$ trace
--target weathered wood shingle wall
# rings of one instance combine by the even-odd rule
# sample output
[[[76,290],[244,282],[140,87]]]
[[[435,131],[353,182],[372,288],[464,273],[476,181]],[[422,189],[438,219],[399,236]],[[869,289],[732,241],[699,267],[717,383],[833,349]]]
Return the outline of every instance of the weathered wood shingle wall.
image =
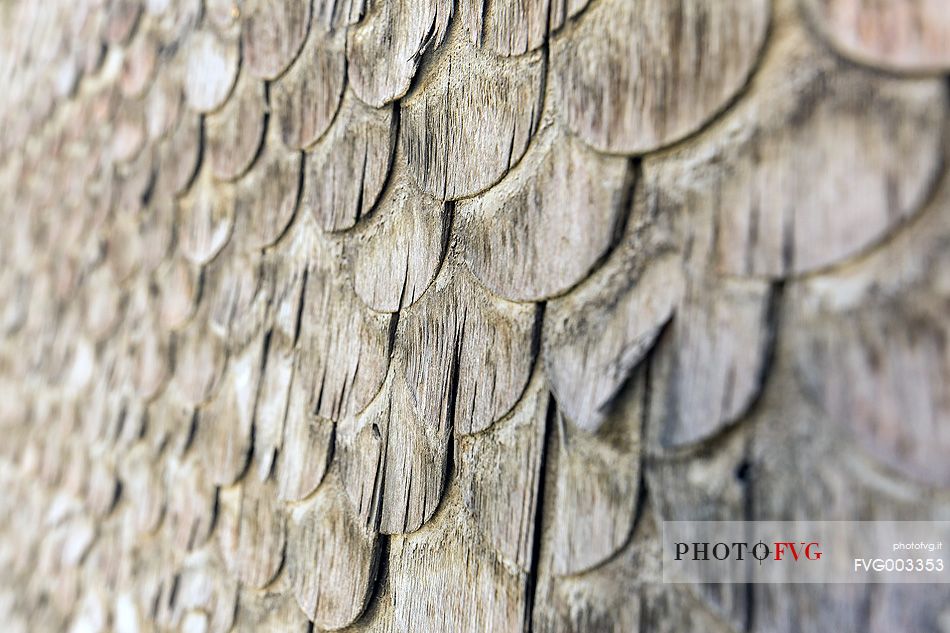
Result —
[[[3,0],[0,7],[0,618],[4,631],[191,632],[335,630],[411,632],[950,631],[950,594],[938,586],[693,587],[660,584],[654,556],[662,519],[949,519],[950,507],[950,184],[946,177],[950,4],[937,0]]]

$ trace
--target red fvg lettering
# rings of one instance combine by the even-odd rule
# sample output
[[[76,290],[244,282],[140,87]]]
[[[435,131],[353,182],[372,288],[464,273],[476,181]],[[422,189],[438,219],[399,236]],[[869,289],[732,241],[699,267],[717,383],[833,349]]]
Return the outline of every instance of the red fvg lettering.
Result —
[[[817,548],[818,543],[814,542],[775,542],[775,560],[781,561],[786,553],[790,553],[794,561],[798,561],[801,555],[808,560],[817,560],[821,558],[822,553],[816,549],[815,551],[811,548]]]

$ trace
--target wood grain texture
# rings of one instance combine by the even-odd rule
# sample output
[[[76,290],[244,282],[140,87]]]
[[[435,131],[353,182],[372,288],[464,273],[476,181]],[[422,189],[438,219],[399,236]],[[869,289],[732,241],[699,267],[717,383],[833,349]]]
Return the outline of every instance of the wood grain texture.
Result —
[[[265,258],[262,269],[263,283],[270,288],[271,301],[269,308],[271,331],[271,344],[283,351],[290,351],[298,340],[307,264],[310,253],[311,242],[307,238],[313,234],[296,230],[305,223],[299,219],[293,229]]]
[[[271,96],[273,110],[284,144],[293,149],[302,149],[315,143],[328,129],[339,107],[345,87],[346,67],[344,30],[327,31],[314,24],[297,60],[284,75],[272,84]]]
[[[613,400],[633,370],[645,357],[679,302],[684,284],[680,261],[672,256],[659,257],[644,270],[637,271],[633,262],[625,262],[625,253],[620,252],[586,285],[568,297],[552,302],[546,314],[543,342],[545,369],[551,383],[551,388],[561,410],[579,428],[593,432],[605,421]]]
[[[218,632],[231,630],[237,616],[239,591],[236,581],[231,580],[218,557],[202,552],[184,564],[176,587],[170,591],[172,600],[170,617],[172,625],[181,626],[184,630],[201,622],[201,627],[197,629]]]
[[[337,444],[340,449],[341,474],[348,496],[366,529],[387,534],[396,534],[416,531],[431,518],[440,503],[446,479],[451,436],[451,429],[444,418],[425,416],[417,412],[400,362],[391,369],[389,378],[374,402],[358,417],[342,419],[338,426]]]
[[[225,373],[212,399],[198,412],[196,440],[206,458],[205,466],[213,483],[223,486],[234,484],[244,473],[250,459],[253,443],[253,417],[261,376],[263,345],[263,336],[257,336],[244,350],[229,356]]]
[[[300,233],[314,240],[313,258],[307,268],[300,338],[300,356],[304,374],[302,378],[310,391],[311,410],[322,417],[333,420],[359,412],[368,405],[382,386],[389,362],[391,316],[373,313],[359,301],[345,277],[340,272],[329,243],[323,241],[312,221],[300,224]]]
[[[286,415],[283,426],[282,444],[275,464],[278,492],[282,500],[301,501],[315,491],[322,481],[328,467],[334,443],[334,426],[331,421],[314,415],[311,411],[309,387],[300,377],[306,374],[302,368],[296,366],[288,397]]]
[[[278,454],[282,452],[285,423],[290,415],[296,415],[298,409],[304,410],[309,396],[299,388],[291,405],[291,388],[296,366],[295,346],[302,298],[303,281],[300,275],[289,274],[278,283],[277,273],[289,269],[283,267],[284,261],[276,257],[265,262],[262,284],[266,289],[265,321],[261,324],[266,330],[265,356],[262,376],[254,413],[255,470],[261,479],[265,479],[274,469]],[[306,449],[294,442],[287,446],[288,451],[309,451],[310,444],[306,444]],[[284,481],[278,472],[278,493],[283,497]]]
[[[557,452],[555,469],[554,502],[556,512],[570,510],[550,531],[551,572],[561,576],[578,574],[596,567],[614,555],[629,539],[634,523],[640,479],[641,426],[644,400],[645,372],[639,371],[634,376],[605,423],[596,433],[573,424],[558,412],[552,419],[555,426]]]
[[[235,212],[240,234],[246,236],[246,249],[260,249],[273,245],[283,235],[297,211],[302,183],[302,158],[299,152],[289,151],[281,144],[277,129],[272,120],[268,126],[267,140],[251,171],[240,180],[235,190]]]
[[[464,25],[470,40],[475,46],[483,46],[501,56],[520,55],[538,48],[546,42],[549,29],[549,21],[553,24],[556,19],[551,13],[554,4],[563,9],[565,2],[557,0],[553,3],[549,0],[533,0],[526,2],[513,2],[509,0],[463,0],[459,5],[459,17]],[[582,6],[585,3],[576,1],[571,4]]]
[[[720,633],[735,630],[732,625],[706,608],[688,588],[662,583],[656,555],[660,537],[655,513],[647,505],[643,518],[638,521],[628,543],[613,557],[598,568],[577,576],[554,576],[542,565],[533,613],[532,629],[547,633],[567,631],[615,631],[647,630],[667,632],[703,630]],[[627,588],[622,592],[614,591],[619,585]]]
[[[724,6],[705,0],[651,0],[635,3],[614,0],[600,3],[580,16],[573,30],[567,29],[552,41],[553,71],[566,125],[594,148],[611,153],[642,153],[667,145],[696,131],[729,102],[747,81],[765,40],[771,10],[767,0],[757,0]]]
[[[311,0],[281,0],[276,2],[269,0],[247,0],[241,11],[242,27],[241,35],[243,61],[249,73],[257,79],[275,80],[293,61],[301,49],[307,35],[310,23]]]
[[[251,341],[260,336],[264,331],[270,288],[263,282],[261,266],[255,261],[236,250],[232,242],[210,265],[204,268],[202,305],[208,308],[208,325],[211,333],[221,339],[230,352],[240,351]]]
[[[941,164],[940,135],[947,101],[943,86],[931,81],[887,80],[836,61],[807,40],[799,25],[779,28],[775,43],[745,101],[726,117],[711,146],[702,143],[675,153],[659,178],[678,190],[671,195],[681,201],[714,209],[717,234],[715,266],[727,274],[778,277],[821,269],[860,253],[918,210],[929,193]]]
[[[282,446],[285,422],[287,418],[291,385],[294,373],[295,357],[291,351],[282,348],[272,340],[267,347],[254,414],[254,440],[255,466],[259,478],[266,478],[274,468],[275,461]],[[293,450],[295,446],[290,446],[287,450]]]
[[[188,106],[202,114],[219,109],[226,102],[236,82],[240,63],[240,52],[237,44],[229,42],[208,28],[193,32],[187,43],[187,59],[185,69],[184,95]]]
[[[327,482],[310,500],[294,509],[289,522],[288,557],[288,572],[294,596],[300,606],[315,625],[327,630],[334,630],[351,624],[363,611],[371,594],[378,553],[378,539],[374,533],[365,529],[349,504],[338,482]]]
[[[426,73],[427,77],[401,101],[400,141],[411,175],[425,192],[443,200],[452,200],[481,192],[497,182],[523,155],[539,121],[545,68],[544,57],[536,53],[518,59],[501,60],[473,48],[459,35],[451,37]],[[475,94],[480,95],[478,101],[470,98]]]
[[[287,631],[289,633],[306,633],[310,628],[307,618],[296,606],[284,587],[269,588],[263,591],[242,590],[238,600],[238,612],[235,617],[235,626],[234,631],[241,633],[250,633],[261,630]]]
[[[409,89],[421,57],[427,51],[439,47],[443,42],[453,10],[453,4],[446,0],[398,0],[391,2],[374,2],[365,18],[347,32],[347,58],[349,79],[354,91],[365,103],[378,108],[404,96]]]
[[[550,400],[542,380],[534,380],[511,414],[489,432],[461,438],[457,442],[458,477],[465,508],[475,524],[502,559],[522,571],[529,572],[534,561],[534,531],[540,499],[541,484]]]
[[[862,0],[801,0],[816,27],[839,52],[861,63],[892,70],[934,72],[945,71],[950,65],[950,19],[940,0],[915,0],[908,2],[888,0],[881,2]]]
[[[458,202],[458,238],[462,242],[465,261],[482,282],[495,293],[516,301],[537,301],[563,294],[587,276],[614,243],[626,211],[624,197],[633,178],[625,160],[598,155],[585,148],[581,142],[552,127],[540,132],[523,159],[500,183],[480,197]]]
[[[338,231],[351,228],[372,210],[382,190],[392,159],[396,133],[396,120],[391,107],[378,110],[365,105],[348,93],[340,107],[341,111],[326,136],[304,154],[304,184],[301,205],[316,219],[319,226],[326,231]]]
[[[376,311],[394,313],[411,306],[425,293],[436,276],[445,253],[452,223],[452,213],[444,204],[422,193],[406,176],[402,169],[392,175],[389,185],[383,193],[376,211],[357,234],[353,267],[353,281],[355,292],[366,305]]]
[[[485,630],[524,631],[526,589],[524,574],[511,569],[495,557],[477,530],[473,530],[464,513],[455,507],[447,507],[444,517],[432,529],[404,536],[393,537],[390,542],[388,598],[392,605],[392,613],[386,624],[386,630],[400,633],[419,630],[449,630],[472,633]],[[492,609],[467,609],[467,604],[492,604]]]
[[[417,305],[406,311],[397,333],[397,347],[406,359],[406,378],[419,414],[424,418],[454,428],[460,434],[475,433],[486,429],[510,411],[526,387],[536,355],[535,334],[539,316],[537,306],[518,304],[498,299],[480,288],[477,283],[457,262],[447,263],[435,284]]]
[[[339,28],[358,23],[363,17],[368,7],[373,4],[374,0],[314,0],[313,13],[313,21],[320,24],[325,28]]]
[[[286,520],[283,509],[275,497],[272,482],[261,482],[255,477],[247,477],[240,485],[221,489],[218,496],[219,518],[215,531],[223,557],[232,575],[247,587],[264,588],[275,578],[283,563],[286,539]]]
[[[234,88],[235,93],[220,111],[207,117],[205,123],[205,141],[207,145],[207,158],[210,162],[212,174],[220,180],[235,180],[247,171],[257,156],[264,139],[266,120],[265,116],[267,108],[264,84],[243,73]]]

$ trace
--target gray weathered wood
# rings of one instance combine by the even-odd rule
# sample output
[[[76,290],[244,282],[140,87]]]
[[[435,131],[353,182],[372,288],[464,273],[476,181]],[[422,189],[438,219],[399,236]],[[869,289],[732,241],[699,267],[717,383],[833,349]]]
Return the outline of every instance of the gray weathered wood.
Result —
[[[419,415],[428,420],[455,427],[457,433],[466,434],[482,431],[510,411],[526,387],[536,355],[534,340],[539,314],[536,306],[513,303],[497,298],[478,286],[477,281],[457,262],[447,262],[438,279],[418,304],[404,313],[397,335],[397,346],[406,359],[406,377]]]
[[[301,165],[302,157],[299,152],[287,150],[281,143],[275,122],[271,120],[266,142],[251,171],[240,180],[235,191],[236,218],[241,234],[247,236],[247,248],[254,249],[268,247],[275,243],[284,233],[297,211],[301,187]]]
[[[459,458],[458,477],[464,504],[472,519],[502,559],[524,572],[529,572],[534,562],[534,530],[539,505],[550,397],[540,376],[530,386],[511,414],[493,428],[491,432],[459,438],[457,444]]]
[[[516,301],[536,301],[563,294],[592,272],[616,239],[623,218],[627,212],[625,196],[634,178],[625,160],[599,155],[551,125],[539,132],[523,159],[500,183],[480,197],[458,202],[458,235],[465,260],[482,282],[494,292]]]
[[[279,125],[283,142],[292,149],[302,149],[312,145],[326,132],[338,110],[344,92],[346,67],[344,30],[327,32],[314,23],[302,51],[296,61],[284,75],[272,84],[271,97],[275,120],[271,123]]]
[[[717,230],[715,267],[728,274],[779,277],[823,268],[860,253],[919,210],[930,191],[941,164],[940,144],[946,101],[944,86],[934,81],[889,79],[843,64],[808,40],[801,26],[783,22],[775,34],[776,39],[746,97],[720,124],[724,127],[705,141],[671,154],[669,164],[658,160],[659,179],[677,200],[714,211]]]
[[[164,329],[171,330],[179,329],[186,324],[196,308],[199,288],[199,274],[195,267],[183,258],[177,257],[166,261],[158,273],[160,281],[159,291],[159,306],[158,311],[161,325]]]
[[[453,216],[444,204],[424,194],[400,170],[391,176],[390,182],[381,197],[377,210],[356,236],[353,270],[354,288],[358,296],[368,307],[381,312],[397,312],[414,304],[426,291],[436,276],[445,253]]]
[[[252,258],[238,251],[233,240],[218,257],[203,270],[202,305],[208,308],[208,325],[211,333],[221,339],[230,352],[241,351],[248,343],[263,334],[270,298],[270,287],[264,282],[260,265]]]
[[[517,59],[503,60],[473,48],[459,33],[454,33],[437,53],[424,79],[401,101],[400,141],[410,173],[424,191],[440,199],[451,200],[479,193],[497,182],[523,155],[539,121],[545,68],[544,58],[537,52]]]
[[[372,210],[382,190],[391,162],[395,142],[396,122],[391,106],[378,110],[365,105],[348,92],[344,96],[338,115],[326,136],[304,154],[304,184],[301,207],[313,215],[320,227],[327,232],[349,229]]]
[[[803,633],[941,630],[949,596],[944,587],[664,584],[659,558],[663,521],[674,519],[947,519],[948,261],[946,22],[936,0],[251,0],[0,0],[0,490],[0,619],[6,632],[227,633],[234,631],[445,631]]]
[[[591,146],[608,153],[642,153],[667,145],[696,131],[729,102],[747,81],[764,43],[770,16],[770,2],[761,0],[721,5],[711,0],[649,0],[633,3],[611,0],[590,8],[552,41],[553,72],[565,123]]]
[[[173,339],[174,351],[174,375],[172,380],[173,386],[184,402],[191,406],[196,406],[208,401],[220,383],[226,364],[226,356],[224,345],[209,330],[207,326],[196,322],[177,333]]]
[[[132,98],[140,97],[150,84],[157,67],[158,55],[158,43],[152,31],[141,31],[125,51],[119,85],[123,95]]]
[[[271,80],[277,78],[293,61],[301,49],[307,35],[310,23],[311,0],[249,0],[244,3],[241,14],[242,24],[242,50],[243,60],[248,72],[256,78]]]
[[[576,575],[597,567],[616,553],[629,540],[634,522],[640,483],[641,432],[644,404],[645,371],[634,373],[629,385],[600,429],[595,433],[574,424],[558,412],[552,417],[556,442],[554,462],[555,475],[553,499],[555,513],[567,513],[550,531],[551,572],[559,576]]]
[[[307,633],[310,629],[309,622],[288,594],[286,587],[279,586],[259,591],[242,588],[238,598],[238,612],[235,617],[235,626],[233,630],[237,633],[251,633],[262,630],[285,631],[289,633]]]
[[[325,241],[308,215],[307,221],[298,223],[301,233],[309,233],[314,247],[307,271],[301,327],[300,356],[304,379],[310,392],[312,410],[322,417],[333,420],[357,413],[367,406],[382,386],[388,368],[392,316],[374,313],[360,302],[347,279],[339,272],[331,244]]]
[[[295,501],[302,500],[315,491],[322,481],[328,467],[334,439],[334,426],[331,421],[312,414],[308,385],[301,377],[306,374],[302,368],[296,367],[289,388],[286,413],[282,428],[283,434],[275,467],[279,497],[284,500]]]
[[[230,238],[234,222],[234,194],[232,185],[214,182],[210,169],[205,165],[192,187],[180,201],[178,217],[178,237],[177,246],[182,255],[194,264],[199,266],[209,263],[224,247]]]
[[[457,507],[457,502],[447,508],[433,529],[403,536],[394,536],[390,542],[388,594],[381,597],[392,602],[393,608],[385,630],[402,633],[419,630],[448,630],[470,633],[487,630],[508,631],[525,631],[526,576],[497,559],[479,531],[466,520],[467,513]],[[470,609],[473,604],[492,604],[491,609]]]
[[[396,534],[416,531],[431,518],[440,503],[446,479],[451,430],[443,418],[426,417],[416,411],[404,375],[405,370],[400,363],[391,367],[389,379],[373,403],[358,417],[340,420],[337,432],[337,443],[340,449],[341,475],[348,495],[366,529],[387,534]]]
[[[212,482],[221,486],[233,485],[244,473],[250,460],[253,443],[253,426],[255,405],[261,377],[263,346],[263,334],[253,337],[245,349],[231,354],[227,360],[227,367],[211,400],[198,411],[196,442],[206,459],[205,466]]]
[[[108,0],[107,5],[107,18],[103,25],[103,35],[106,42],[110,44],[122,44],[129,40],[137,27],[142,11],[142,3],[138,0]]]
[[[378,553],[378,539],[374,533],[365,529],[349,504],[338,482],[329,480],[311,499],[294,509],[289,520],[288,559],[288,571],[295,598],[308,617],[320,628],[334,630],[351,624],[363,611],[371,594]]]
[[[613,401],[632,371],[642,360],[671,316],[682,295],[684,283],[680,260],[671,255],[660,256],[643,270],[636,271],[635,262],[624,262],[626,253],[620,252],[583,287],[568,297],[551,302],[546,315],[543,337],[544,363],[554,396],[562,412],[579,428],[595,432],[605,420]]]
[[[357,25],[347,31],[347,55],[349,79],[355,93],[366,103],[375,107],[381,107],[405,95],[409,88],[423,53],[441,46],[454,8],[449,0],[395,0],[391,2],[374,2],[365,18]]]
[[[234,180],[246,172],[257,156],[264,139],[266,109],[264,84],[242,72],[234,89],[235,93],[220,111],[207,116],[205,120],[205,137],[207,158],[210,162],[212,174],[217,178],[223,180]]]
[[[217,502],[217,493],[207,476],[202,465],[193,459],[182,462],[171,460],[165,462],[166,513],[163,528],[174,546],[180,551],[186,551],[201,545],[209,538],[214,518],[212,512]]]
[[[182,115],[177,125],[171,135],[160,147],[159,188],[174,194],[180,194],[190,185],[195,177],[201,157],[202,143],[202,122],[199,116],[188,113]]]
[[[758,396],[766,366],[772,334],[769,319],[770,292],[767,285],[755,280],[706,280],[708,290],[688,289],[669,328],[658,343],[651,365],[655,387],[650,409],[651,427],[657,434],[650,437],[665,447],[683,446],[707,438],[740,419]]]
[[[473,44],[485,47],[501,56],[520,55],[538,48],[546,42],[549,28],[549,20],[553,22],[552,9],[550,0],[530,0],[526,2],[514,2],[510,0],[463,0],[459,5],[459,17],[467,30],[469,38]],[[563,6],[563,2],[557,1],[554,3]]]
[[[245,478],[241,484],[230,488],[220,488],[218,496],[218,506],[219,516],[215,531],[223,558],[232,574],[245,586],[262,589],[275,578],[283,563],[286,543],[286,519],[284,511],[276,497],[272,481],[262,482],[253,476]]]
[[[849,431],[850,439],[875,460],[911,479],[943,487],[950,481],[950,468],[942,457],[948,450],[946,387],[949,368],[946,350],[947,324],[944,318],[948,290],[935,280],[946,267],[946,249],[942,240],[948,229],[946,209],[950,209],[950,189],[942,183],[938,194],[916,224],[868,257],[867,262],[798,282],[789,289],[788,312],[791,317],[788,340],[797,377],[812,403],[835,424]]]
[[[149,140],[154,141],[163,138],[176,128],[182,114],[183,107],[183,91],[180,70],[174,66],[165,66],[158,69],[156,78],[149,86],[145,99],[146,128]]]

